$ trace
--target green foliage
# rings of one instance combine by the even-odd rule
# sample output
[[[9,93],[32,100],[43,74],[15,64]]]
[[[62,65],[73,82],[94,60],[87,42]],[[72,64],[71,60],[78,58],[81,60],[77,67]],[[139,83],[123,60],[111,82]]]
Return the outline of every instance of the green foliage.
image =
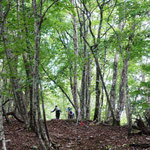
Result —
[[[143,72],[150,75],[150,65],[148,64],[143,64],[142,66],[142,70],[145,71]]]
[[[54,114],[50,114],[50,112],[57,103],[64,112],[62,118],[66,118],[65,108],[70,105],[57,85],[61,86],[70,97],[72,100],[72,92],[70,86],[70,80],[74,75],[73,68],[75,60],[77,63],[78,92],[80,93],[82,74],[85,63],[87,63],[89,58],[91,59],[91,66],[92,70],[91,75],[91,88],[90,86],[92,100],[91,101],[91,117],[94,113],[95,101],[95,94],[96,66],[89,46],[86,44],[88,57],[84,57],[84,41],[81,35],[81,30],[86,23],[87,32],[86,39],[91,46],[95,44],[89,28],[89,21],[86,15],[86,11],[83,7],[83,1],[89,11],[88,16],[91,20],[91,28],[97,42],[98,31],[100,19],[100,9],[99,9],[96,1],[92,0],[81,0],[78,9],[80,13],[81,24],[80,28],[76,7],[67,0],[61,0],[51,7],[43,19],[43,22],[41,27],[41,31],[39,55],[39,72],[43,87],[44,100],[46,105],[47,118],[50,119],[54,117]],[[128,80],[131,103],[135,114],[141,113],[150,107],[146,100],[150,95],[150,81],[147,81],[150,77],[149,52],[150,43],[148,23],[149,19],[150,4],[149,4],[148,0],[132,0],[124,1],[118,0],[115,7],[113,1],[103,6],[103,20],[101,30],[100,41],[98,41],[98,47],[97,56],[104,75],[104,82],[105,80],[107,90],[110,91],[112,83],[113,67],[115,52],[119,53],[118,72],[118,77],[116,91],[116,101],[118,100],[121,75],[123,64],[123,54],[126,59],[128,56],[127,48],[129,48],[129,53]],[[6,53],[4,47],[3,39],[0,36],[0,59],[4,61],[4,67],[6,71],[1,73],[0,76],[9,80],[11,77],[18,78],[21,89],[24,92],[28,86],[32,83],[32,79],[28,80],[25,68],[25,65],[33,65],[33,58],[35,50],[34,19],[33,10],[31,1],[25,0],[25,17],[23,13],[22,4],[20,5],[20,9],[17,13],[16,1],[11,1],[11,8],[5,23],[7,42],[6,48],[11,49],[15,58],[11,60],[6,59]],[[77,18],[79,54],[77,59],[75,56],[74,51],[73,35],[74,37],[72,15]],[[12,96],[9,87],[13,88],[8,84],[2,92],[3,96]],[[105,118],[105,114],[107,107],[106,98],[104,94],[104,103],[102,115],[103,121]],[[2,12],[5,12],[8,4],[8,1],[3,0],[1,4],[2,6]],[[43,14],[50,4],[50,1],[44,1],[43,5],[42,14]],[[12,73],[10,72],[9,63],[17,69]],[[28,62],[24,62],[23,58],[23,54],[26,54]],[[145,73],[145,82],[140,78]],[[44,73],[43,68],[46,70],[50,78]],[[85,23],[83,20],[83,13],[85,16]],[[39,13],[39,0],[38,2],[38,15]],[[113,29],[109,26],[108,22],[112,25]],[[114,6],[114,11],[111,14],[111,12]],[[135,23],[135,27],[133,31],[133,27]],[[99,1],[102,7],[102,2]],[[100,89],[102,86],[100,82]],[[29,62],[29,56],[31,60]],[[52,80],[55,80],[55,84]],[[27,27],[28,33],[26,30]]]
[[[149,103],[143,98],[139,99],[141,100],[133,101],[131,104],[133,108],[133,114],[136,116],[140,116],[138,115],[143,116],[146,110],[150,108],[150,103]]]

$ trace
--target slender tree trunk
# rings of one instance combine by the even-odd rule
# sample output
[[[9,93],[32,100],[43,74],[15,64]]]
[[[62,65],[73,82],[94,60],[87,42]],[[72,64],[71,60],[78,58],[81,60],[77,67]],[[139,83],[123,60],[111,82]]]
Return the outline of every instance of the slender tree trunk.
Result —
[[[96,66],[96,89],[95,87],[96,92],[96,96],[95,107],[94,120],[98,121],[99,120],[99,116],[100,102],[100,92],[99,83],[100,81],[98,69]]]
[[[82,75],[81,86],[81,95],[80,93],[81,97],[80,95],[81,99],[80,103],[81,115],[81,119],[83,119],[81,120],[86,119],[87,103],[87,97],[86,95],[88,86],[87,73],[88,66],[87,57],[87,45],[85,41],[83,41],[84,45],[83,50],[84,48],[84,57],[83,55],[84,62]],[[85,21],[85,17],[82,13],[83,22],[83,26],[82,27],[80,23],[80,30],[82,30],[80,34],[84,34],[85,39],[87,36],[87,31]]]
[[[127,70],[128,60],[129,59],[125,59],[124,62],[122,71],[120,84],[119,91],[119,99],[116,112],[117,125],[120,125],[120,120],[121,114],[124,108],[125,102],[125,83],[127,71],[126,68]]]
[[[101,92],[102,90],[101,95],[100,105],[99,116],[99,121],[101,124],[102,120],[102,113],[103,109],[104,95],[104,88],[102,85]],[[107,48],[108,47],[104,46],[104,58],[103,71],[103,79],[105,75],[105,67],[107,60],[106,55],[107,57]],[[106,36],[105,34],[105,38],[106,40]],[[108,105],[108,102],[107,103]]]
[[[74,75],[73,82],[73,96],[74,102],[76,109],[77,122],[80,118],[80,109],[78,105],[78,92],[77,94],[78,89],[76,88],[78,88],[77,77],[77,67],[78,51],[78,40],[77,25],[77,21],[75,16],[73,15],[72,14],[73,24],[74,34],[73,38],[74,46],[74,52],[75,56],[74,65],[73,71]],[[74,0],[71,0],[71,2],[74,6]]]
[[[80,38],[81,44],[83,41],[84,57],[83,55],[84,61],[82,76],[81,84],[80,99],[80,103],[81,115],[81,119],[90,119],[90,95],[91,78],[91,67],[89,63],[91,62],[90,57],[88,53],[87,45],[85,41],[84,40],[82,41],[83,38],[82,37],[83,35],[86,39],[87,38],[88,28],[86,21],[86,19],[84,13],[80,10],[76,9],[77,11],[80,28]],[[82,8],[82,4],[80,2],[80,8]],[[77,2],[76,5],[77,7]]]
[[[128,84],[128,63],[126,67],[126,73],[127,71],[126,76],[126,97],[125,95],[126,101],[126,106],[125,104],[126,110],[127,121],[128,127],[128,135],[131,135],[132,125],[132,113],[130,101],[129,89]]]
[[[111,113],[113,120],[113,125],[116,125],[117,123],[117,121],[115,117],[114,112],[112,108],[111,103],[108,92],[106,88],[106,87],[102,73],[98,60],[98,59],[95,54],[93,49],[91,47],[91,51],[94,57],[96,65],[98,69],[99,74],[102,84],[103,87],[106,95],[107,100]]]
[[[86,105],[86,100],[85,102],[86,96],[86,85],[87,85],[86,81],[87,83],[86,78],[86,64],[85,62],[83,69],[82,76],[81,85],[80,100],[80,105],[81,115],[81,119],[84,120],[85,119],[86,111],[86,107],[85,109]]]
[[[39,103],[39,55],[40,39],[40,32],[38,26],[39,28],[38,21],[37,8],[37,4],[36,0],[32,0],[33,11],[34,15],[34,38],[35,44],[34,49],[35,47],[34,60],[33,77],[33,96],[32,98],[33,102],[32,107],[33,105],[33,116],[36,129],[36,132],[38,136],[40,145],[43,150],[46,150],[47,149],[43,139],[42,136],[42,134],[40,130],[41,128],[41,124],[40,119],[41,119]]]
[[[32,106],[33,110],[33,115],[34,121],[36,128],[36,132],[38,136],[41,148],[43,149],[41,150],[46,150],[50,148],[50,147],[54,147],[54,143],[53,145],[52,141],[49,141],[49,137],[47,133],[46,135],[46,129],[44,125],[43,124],[41,117],[40,105],[39,100],[40,100],[39,95],[39,85],[40,81],[39,76],[39,53],[40,45],[41,31],[41,27],[43,19],[47,11],[44,12],[43,17],[42,15],[43,1],[40,1],[40,12],[38,13],[37,1],[36,0],[32,0],[32,4],[34,17],[34,43],[35,41],[34,50],[34,59],[33,76],[33,93],[32,98],[33,102]],[[55,3],[53,3],[45,10],[47,10]],[[39,16],[40,13],[40,18]]]
[[[114,59],[113,73],[112,84],[111,90],[110,93],[110,99],[113,110],[115,111],[116,96],[116,88],[117,84],[116,86],[117,80],[118,68],[119,54],[116,53]],[[111,113],[109,107],[108,108],[108,112],[107,113],[106,119],[108,122],[111,118]]]
[[[29,62],[27,58],[27,54],[25,52],[23,55],[23,59],[25,66],[26,73],[27,79],[27,84],[28,86],[27,87],[26,100],[28,100],[30,107],[29,115],[30,119],[30,128],[34,130],[34,126],[32,109],[33,111],[32,107],[33,101],[32,102],[33,87],[32,78],[33,80],[31,69],[31,65],[29,65]]]
[[[99,121],[101,124],[102,120],[102,113],[104,100],[104,90],[102,86],[101,93],[101,99],[100,104],[99,117]]]
[[[9,110],[8,108],[10,107],[10,103],[9,96],[3,95],[1,95],[1,99],[2,105],[3,116],[5,116],[6,122],[9,123],[9,119],[7,115],[5,114],[10,111]],[[1,91],[3,92],[7,90],[7,77],[5,76],[0,77],[2,78]],[[3,59],[2,73],[6,74],[6,71],[5,62]],[[6,103],[9,102],[9,105]]]
[[[45,128],[45,131],[47,135],[48,140],[50,140],[49,136],[48,131],[46,120],[45,108],[44,104],[44,100],[43,96],[42,85],[40,81],[40,91],[41,95],[42,105],[43,116]]]
[[[26,16],[25,5],[24,0],[22,0],[22,8],[23,14],[24,28],[26,37],[26,41],[27,53],[25,52],[24,51],[23,58],[25,66],[26,73],[27,77],[27,81],[29,86],[28,85],[29,91],[29,96],[30,112],[29,110],[30,114],[29,113],[30,117],[30,128],[33,129],[34,129],[33,113],[32,110],[33,110],[32,106],[33,108],[32,104],[33,104],[32,98],[33,92],[33,85],[32,80],[33,82],[32,70],[33,66],[32,61],[33,60],[30,46],[29,37],[29,31],[27,25]]]
[[[6,146],[6,142],[5,137],[3,123],[3,116],[2,105],[2,101],[1,88],[1,73],[0,75],[0,141],[2,141],[2,150],[7,150]]]
[[[89,56],[88,55],[89,59],[88,57],[87,70],[87,77],[86,81],[87,79],[86,93],[86,119],[90,120],[90,110],[91,96],[91,89],[90,91],[91,85],[91,62],[92,62]]]

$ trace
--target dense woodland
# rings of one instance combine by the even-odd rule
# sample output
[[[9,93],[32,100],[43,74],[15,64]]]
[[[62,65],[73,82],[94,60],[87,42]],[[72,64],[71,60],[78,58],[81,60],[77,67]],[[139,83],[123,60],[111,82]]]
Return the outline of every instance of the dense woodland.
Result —
[[[62,109],[61,118],[66,120],[66,107],[72,107],[75,113],[76,125],[83,121],[91,120],[97,123],[108,124],[114,126],[119,126],[126,123],[128,130],[128,135],[133,134],[133,128],[137,129],[144,134],[150,135],[150,38],[150,4],[149,0],[0,0],[0,140],[2,143],[3,150],[7,150],[7,140],[5,136],[4,122],[11,124],[12,117],[18,122],[22,122],[22,126],[28,131],[35,132],[37,136],[42,150],[47,150],[51,148],[57,148],[50,135],[47,128],[47,121],[55,117],[50,115],[50,111],[57,105]]]

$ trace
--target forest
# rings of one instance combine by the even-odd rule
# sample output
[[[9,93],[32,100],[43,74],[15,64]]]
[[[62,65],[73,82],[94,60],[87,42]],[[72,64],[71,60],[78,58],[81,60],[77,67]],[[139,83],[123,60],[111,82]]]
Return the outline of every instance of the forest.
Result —
[[[66,150],[119,150],[150,149],[150,0],[0,0],[0,149],[5,150],[49,150],[53,149]]]

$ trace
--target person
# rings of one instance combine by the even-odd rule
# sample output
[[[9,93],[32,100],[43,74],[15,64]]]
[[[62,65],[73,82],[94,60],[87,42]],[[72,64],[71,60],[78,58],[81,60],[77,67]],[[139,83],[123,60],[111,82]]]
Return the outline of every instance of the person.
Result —
[[[70,107],[67,108],[68,115],[68,119],[73,119],[74,117],[74,113]]]
[[[59,119],[61,111],[58,107],[57,104],[52,112],[51,110],[51,113],[56,111],[56,119]]]

